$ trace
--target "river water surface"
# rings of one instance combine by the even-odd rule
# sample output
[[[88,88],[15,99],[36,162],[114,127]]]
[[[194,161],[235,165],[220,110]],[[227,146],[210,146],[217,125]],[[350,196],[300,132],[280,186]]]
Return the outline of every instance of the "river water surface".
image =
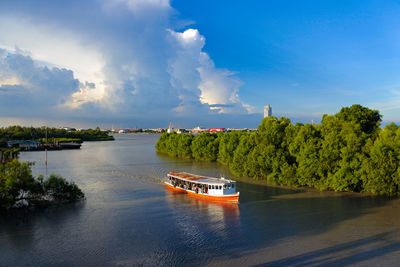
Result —
[[[159,135],[117,135],[115,142],[85,142],[80,150],[48,151],[49,164],[47,172],[59,174],[76,182],[86,195],[85,201],[56,208],[50,208],[16,216],[1,216],[0,221],[0,266],[45,265],[148,266],[214,265],[221,266],[319,266],[323,265],[352,266],[400,266],[400,200],[342,193],[302,191],[254,185],[238,182],[238,189],[241,193],[240,204],[223,204],[194,199],[185,194],[174,193],[166,189],[162,182],[164,175],[170,170],[180,170],[209,176],[234,178],[226,168],[216,163],[207,163],[172,158],[156,153],[154,147]],[[20,155],[22,160],[35,161],[34,173],[47,174],[44,164],[45,152],[25,152]]]

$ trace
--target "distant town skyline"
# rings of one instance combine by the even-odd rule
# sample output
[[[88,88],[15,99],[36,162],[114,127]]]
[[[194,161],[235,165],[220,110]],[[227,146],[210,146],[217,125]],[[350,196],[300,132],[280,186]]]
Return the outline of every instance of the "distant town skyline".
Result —
[[[398,45],[400,4],[395,1],[258,1],[236,2],[229,1],[137,0],[99,0],[77,1],[23,0],[19,1],[3,0],[0,4],[0,127],[17,124],[38,126],[43,125],[55,126],[70,125],[76,127],[130,128],[136,126],[143,128],[167,128],[171,120],[178,128],[193,128],[197,126],[235,128],[255,128],[262,121],[265,104],[270,104],[274,109],[274,117],[287,116],[294,122],[319,122],[323,114],[334,114],[343,107],[358,104],[381,111],[384,122],[400,122],[400,77],[397,72],[400,66],[400,49]]]

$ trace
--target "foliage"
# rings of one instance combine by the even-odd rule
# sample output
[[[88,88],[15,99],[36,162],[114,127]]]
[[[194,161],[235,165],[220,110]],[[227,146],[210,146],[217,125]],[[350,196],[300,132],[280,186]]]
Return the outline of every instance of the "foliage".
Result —
[[[62,200],[73,201],[84,197],[83,192],[79,189],[75,183],[66,181],[65,179],[59,176],[53,174],[45,180],[42,175],[36,178],[32,175],[31,167],[34,163],[26,162],[21,162],[16,159],[14,160],[0,165],[0,208],[6,208],[12,206],[17,201],[21,199],[32,200],[39,200],[46,196],[50,196],[57,200]]]
[[[289,153],[294,157],[297,164],[296,176],[298,185],[300,186],[319,187],[322,178],[321,171],[318,164],[320,159],[321,143],[321,131],[320,127],[309,124],[298,126],[298,131],[289,146]]]
[[[383,129],[376,140],[367,144],[369,156],[362,164],[361,177],[364,185],[362,191],[382,195],[390,195],[392,196],[399,195],[400,175],[400,128],[391,123]]]
[[[156,150],[177,157],[191,157],[195,159],[210,161],[217,161],[228,166],[233,173],[239,176],[265,180],[272,184],[294,186],[305,186],[317,188],[321,190],[348,191],[363,192],[382,195],[400,196],[400,128],[393,123],[388,125],[384,129],[380,128],[381,116],[377,110],[373,110],[359,105],[354,105],[350,107],[344,107],[336,115],[324,115],[320,124],[292,124],[289,119],[271,117],[263,119],[256,132],[248,133],[235,132],[220,134],[180,135],[163,133],[156,144]]]
[[[219,147],[218,156],[217,160],[223,164],[228,165],[232,162],[234,154],[234,152],[239,144],[240,140],[240,139],[243,134],[239,132],[232,132],[230,133],[221,135],[219,139]]]
[[[20,162],[16,160],[3,164],[0,164],[0,201],[1,205],[9,205],[15,202],[19,194],[20,190],[27,190],[34,189],[36,192],[35,180],[32,174],[30,169],[31,163]]]
[[[193,138],[193,136],[174,133],[169,134],[167,133],[163,133],[160,137],[156,145],[156,150],[159,152],[163,152],[175,157],[188,158],[192,158],[191,145]]]
[[[47,132],[48,141],[52,138],[70,138],[79,139],[83,141],[101,141],[114,140],[113,136],[108,135],[108,132],[99,130],[100,128],[84,130],[80,131],[68,131],[64,129],[53,128],[39,127],[29,127],[15,126],[11,126],[6,128],[0,128],[0,139],[5,140],[36,140],[41,139],[46,137],[46,130]]]
[[[250,134],[245,134],[240,137],[239,145],[238,146],[233,153],[232,161],[228,164],[232,172],[238,175],[246,176],[250,176],[249,171],[249,169],[252,167],[248,165],[247,159],[249,154],[254,148],[256,144],[255,139],[255,137],[256,133],[252,133]]]
[[[80,199],[84,197],[84,194],[74,182],[69,182],[59,175],[51,174],[48,179],[43,182],[43,189],[57,199],[60,199],[74,201]]]
[[[193,158],[200,160],[210,161],[214,161],[217,160],[218,154],[219,141],[218,136],[217,134],[204,133],[199,135],[192,141],[191,148]]]
[[[380,124],[381,120],[381,116],[378,110],[372,110],[357,104],[350,107],[343,107],[337,115],[336,113],[336,117],[342,121],[353,122],[360,125],[362,131],[366,133],[371,133],[377,130]]]
[[[10,161],[17,158],[19,154],[20,151],[19,148],[1,148],[0,146],[0,164],[3,163]]]

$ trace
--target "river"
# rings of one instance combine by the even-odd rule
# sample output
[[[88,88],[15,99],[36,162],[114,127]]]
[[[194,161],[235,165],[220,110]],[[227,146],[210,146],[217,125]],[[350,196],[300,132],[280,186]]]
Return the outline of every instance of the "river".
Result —
[[[156,153],[154,147],[159,135],[117,135],[115,142],[85,142],[80,150],[48,151],[48,173],[56,173],[75,181],[86,195],[86,201],[13,216],[1,216],[0,221],[0,266],[42,265],[151,266],[297,266],[301,265],[316,266],[326,265],[349,266],[396,266],[400,260],[400,200],[344,193],[305,191],[262,186],[238,182],[237,188],[240,192],[240,205],[207,202],[167,190],[161,181],[168,170],[180,170],[210,176],[233,177],[224,165],[172,158]],[[46,174],[44,152],[23,152],[20,159],[36,162],[32,172]]]

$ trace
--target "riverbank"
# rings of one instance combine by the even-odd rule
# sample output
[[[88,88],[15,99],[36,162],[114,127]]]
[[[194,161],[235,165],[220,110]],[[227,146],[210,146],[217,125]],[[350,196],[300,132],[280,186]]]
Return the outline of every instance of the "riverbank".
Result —
[[[340,112],[334,115],[324,115],[320,124],[292,124],[288,118],[264,118],[257,131],[252,133],[223,133],[215,134],[205,133],[195,136],[188,134],[163,133],[156,144],[156,150],[178,158],[191,158],[203,161],[217,161],[229,167],[230,171],[239,177],[248,177],[257,181],[265,181],[269,185],[287,186],[291,188],[306,187],[339,192],[357,192],[377,195],[394,196],[400,196],[400,163],[398,159],[400,155],[400,128],[392,123],[381,129],[379,112],[358,105],[354,105],[348,108],[342,108]]]
[[[45,143],[50,142],[57,142],[58,139],[60,143],[61,142],[70,142],[74,140],[73,142],[94,141],[111,141],[115,140],[113,136],[109,135],[109,131],[104,131],[97,127],[96,129],[76,130],[67,130],[63,128],[37,127],[9,126],[10,127],[0,128],[0,146],[5,146],[8,140],[33,140],[43,142]]]
[[[315,194],[316,193],[323,193],[327,197],[335,196],[338,197],[348,196],[349,197],[381,197],[385,199],[390,199],[390,196],[378,196],[375,194],[363,192],[348,192],[344,191],[324,190],[317,189],[317,188],[301,186],[297,187],[282,185],[271,184],[264,180],[256,180],[252,178],[247,177],[231,176],[230,179],[240,182],[253,185],[278,189],[283,189],[305,194],[309,197],[311,195],[307,193]],[[313,195],[313,197],[318,197],[318,195]]]
[[[78,130],[69,130],[43,127],[37,128],[31,127],[11,126],[6,128],[0,128],[0,147],[16,148],[22,151],[37,151],[52,150],[75,149],[79,149],[84,141],[113,141],[116,139],[106,131],[103,131],[98,128],[94,130],[90,129],[77,131]]]

